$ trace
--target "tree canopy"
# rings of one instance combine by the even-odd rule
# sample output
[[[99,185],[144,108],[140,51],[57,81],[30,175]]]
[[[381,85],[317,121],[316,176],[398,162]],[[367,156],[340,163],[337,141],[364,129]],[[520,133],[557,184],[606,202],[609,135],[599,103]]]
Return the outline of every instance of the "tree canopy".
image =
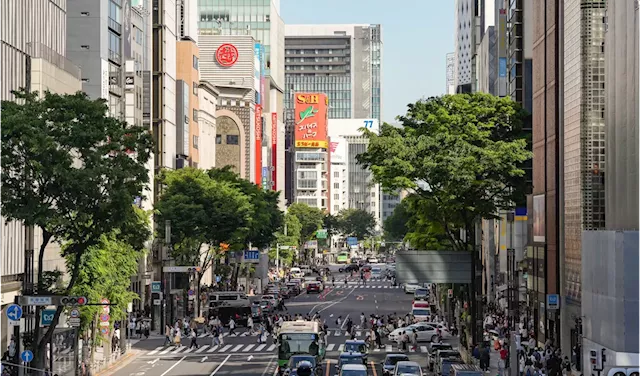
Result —
[[[322,229],[324,214],[320,209],[311,207],[305,204],[299,203],[293,203],[288,208],[287,212],[296,217],[301,224],[300,239],[300,245],[312,239],[318,229]]]
[[[132,203],[137,196],[141,196],[149,180],[146,165],[153,147],[152,137],[145,128],[127,125],[124,121],[108,116],[108,108],[104,99],[91,100],[85,93],[62,95],[46,92],[41,99],[35,92],[14,92],[17,101],[2,101],[1,192],[2,214],[9,220],[18,220],[42,230],[42,243],[38,253],[36,293],[46,292],[43,261],[45,248],[52,239],[65,244],[63,255],[72,257],[69,270],[71,277],[62,294],[68,294],[76,283],[83,254],[92,247],[100,243],[102,236],[123,225],[133,214]],[[39,325],[35,327],[34,366],[39,367],[44,360],[44,347],[49,341],[57,324],[62,307],[58,307],[52,324],[41,338]]]
[[[410,215],[407,208],[407,203],[403,200],[395,207],[393,213],[385,219],[383,226],[385,237],[386,240],[393,241],[402,241],[407,233],[408,231],[407,224],[410,219]]]
[[[369,212],[359,209],[344,209],[338,213],[337,217],[339,230],[346,237],[355,237],[361,240],[374,234],[376,223],[375,217]]]
[[[232,171],[230,165],[222,168],[214,168],[208,171],[209,176],[214,180],[228,182],[237,189],[249,198],[252,207],[246,240],[246,245],[250,244],[254,247],[261,249],[265,248],[272,244],[276,239],[276,233],[282,226],[284,222],[284,214],[279,208],[279,192],[270,190],[265,190],[247,180],[240,177],[239,175]]]
[[[508,98],[500,98],[484,93],[435,96],[409,105],[407,115],[399,117],[402,127],[398,128],[384,123],[379,134],[364,130],[369,142],[368,150],[357,157],[359,163],[371,169],[375,179],[386,190],[408,189],[430,205],[429,219],[438,223],[453,248],[470,250],[473,239],[473,223],[478,218],[495,216],[499,208],[513,207],[514,195],[521,194],[524,185],[523,172],[520,165],[533,156],[526,149],[527,142],[522,131],[523,119],[526,113],[519,105]],[[466,229],[468,236],[461,238],[459,229]],[[426,188],[419,188],[418,182],[426,182]]]

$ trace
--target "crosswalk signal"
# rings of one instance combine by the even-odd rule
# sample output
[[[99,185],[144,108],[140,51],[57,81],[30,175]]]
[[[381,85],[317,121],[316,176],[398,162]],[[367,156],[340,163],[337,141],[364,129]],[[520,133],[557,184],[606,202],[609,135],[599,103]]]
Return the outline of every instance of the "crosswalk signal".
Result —
[[[448,297],[449,299],[453,298],[453,289],[448,289]]]
[[[188,268],[187,271],[189,273],[194,273],[199,272],[201,271],[201,267],[195,267],[191,268]]]
[[[60,300],[61,305],[66,306],[82,306],[87,304],[87,298],[85,297],[65,296],[67,297],[62,297]]]
[[[596,350],[590,350],[590,364],[592,365],[592,369],[594,370],[598,370],[602,369],[602,357],[600,352]]]

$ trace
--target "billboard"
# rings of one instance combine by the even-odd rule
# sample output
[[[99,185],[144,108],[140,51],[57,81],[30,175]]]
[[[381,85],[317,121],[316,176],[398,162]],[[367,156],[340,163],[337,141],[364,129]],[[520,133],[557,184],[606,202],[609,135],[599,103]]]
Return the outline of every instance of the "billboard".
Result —
[[[277,129],[278,126],[277,121],[278,119],[276,111],[271,114],[272,129],[271,136],[271,141],[272,145],[271,149],[272,161],[272,189],[277,192],[277,186],[276,184],[277,178]]]
[[[545,229],[545,197],[544,193],[539,195],[533,196],[533,241],[541,243],[545,242],[546,238]]]
[[[331,137],[331,139],[329,147],[331,155],[331,161],[335,163],[346,163],[346,159],[347,149],[346,147],[347,143],[345,138],[341,137]]]
[[[360,130],[364,128],[377,134],[379,134],[380,124],[379,119],[364,118],[360,119],[329,119],[328,124],[328,134],[330,138],[349,136],[358,136],[364,133]]]
[[[327,132],[328,112],[328,98],[326,94],[322,93],[295,93],[295,148],[328,148],[328,136]]]

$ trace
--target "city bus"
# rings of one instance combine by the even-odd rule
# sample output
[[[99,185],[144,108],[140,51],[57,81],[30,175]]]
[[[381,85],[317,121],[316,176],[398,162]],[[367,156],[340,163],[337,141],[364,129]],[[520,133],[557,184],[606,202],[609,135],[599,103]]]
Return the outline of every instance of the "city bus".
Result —
[[[343,251],[339,253],[337,257],[337,263],[342,264],[347,264],[349,263],[350,253],[351,252]]]
[[[283,322],[279,330],[277,337],[278,364],[280,373],[286,369],[288,361],[292,355],[305,354],[311,355],[316,357],[316,364],[318,364],[324,359],[326,351],[326,342],[319,323],[315,321],[312,322],[300,320],[298,321],[289,321]]]

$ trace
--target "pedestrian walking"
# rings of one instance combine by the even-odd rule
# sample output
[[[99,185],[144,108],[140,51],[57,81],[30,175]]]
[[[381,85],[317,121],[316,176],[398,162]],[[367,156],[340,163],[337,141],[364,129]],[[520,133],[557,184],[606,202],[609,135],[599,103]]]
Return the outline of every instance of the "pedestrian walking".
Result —
[[[247,321],[247,325],[248,331],[252,336],[254,333],[254,323],[252,317],[248,317]]]
[[[199,347],[197,343],[197,334],[194,329],[191,329],[190,337],[191,341],[189,349],[195,347],[196,349]]]
[[[211,330],[212,336],[212,347],[220,345],[220,342],[219,331],[218,327],[213,327],[212,332]]]
[[[177,348],[181,347],[181,337],[182,333],[181,333],[180,329],[176,329],[178,330],[175,330],[175,334],[174,339],[175,348]]]
[[[233,318],[231,317],[229,320],[229,335],[230,337],[233,333],[236,337],[237,335],[235,332],[236,324]]]

